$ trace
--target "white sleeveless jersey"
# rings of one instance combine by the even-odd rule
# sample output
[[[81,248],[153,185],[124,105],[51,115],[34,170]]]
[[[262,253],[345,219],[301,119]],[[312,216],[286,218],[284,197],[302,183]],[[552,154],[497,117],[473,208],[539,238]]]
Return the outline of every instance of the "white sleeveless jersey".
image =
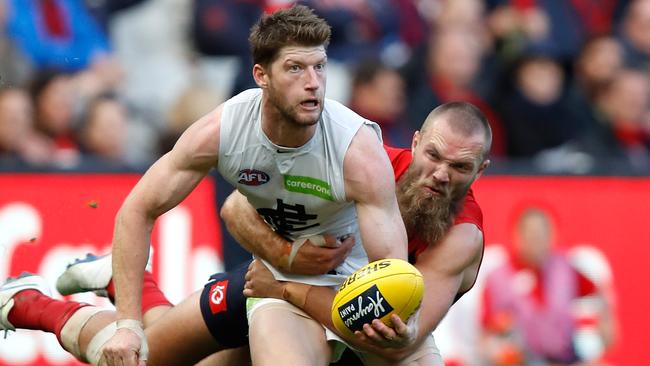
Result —
[[[221,117],[220,144],[218,167],[220,174],[243,194],[263,218],[276,232],[290,240],[296,240],[314,235],[331,234],[338,236],[352,233],[356,239],[355,247],[343,263],[331,274],[319,276],[304,276],[282,273],[265,262],[277,279],[320,285],[338,285],[350,274],[369,261],[363,248],[354,203],[346,200],[343,171],[343,160],[353,137],[364,123],[374,127],[380,140],[382,135],[377,125],[364,119],[346,107],[332,100],[325,99],[323,113],[312,138],[303,146],[296,148],[279,147],[271,142],[261,129],[261,109],[262,89],[249,89],[230,99],[225,103]]]

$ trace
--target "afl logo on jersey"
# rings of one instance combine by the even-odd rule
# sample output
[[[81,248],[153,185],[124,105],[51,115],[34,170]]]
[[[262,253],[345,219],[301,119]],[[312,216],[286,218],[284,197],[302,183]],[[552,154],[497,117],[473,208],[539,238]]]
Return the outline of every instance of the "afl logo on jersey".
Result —
[[[268,182],[270,178],[268,174],[264,172],[258,170],[250,169],[244,169],[239,172],[238,183],[250,186],[258,186],[264,184]]]

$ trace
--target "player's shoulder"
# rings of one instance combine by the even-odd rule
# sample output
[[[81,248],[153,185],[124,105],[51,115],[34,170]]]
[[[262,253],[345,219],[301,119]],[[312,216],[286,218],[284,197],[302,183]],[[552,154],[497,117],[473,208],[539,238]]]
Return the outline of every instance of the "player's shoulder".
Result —
[[[200,157],[210,156],[215,157],[218,153],[220,138],[220,130],[221,116],[224,108],[224,104],[222,104],[206,114],[187,128],[181,136],[173,149],[175,151],[180,152],[189,157],[195,156]]]
[[[366,192],[373,191],[378,192],[385,191],[394,191],[394,173],[389,159],[377,134],[372,125],[362,125],[355,135],[346,153],[344,161],[344,171],[345,181],[355,187],[361,192]]]
[[[347,136],[350,140],[346,153],[346,160],[361,161],[372,160],[380,150],[383,155],[386,154],[382,147],[381,132],[377,124],[364,118],[341,103],[326,97],[323,112],[323,122],[326,128],[332,128],[332,133],[339,137]]]
[[[482,255],[484,247],[484,236],[482,230],[473,223],[460,223],[462,224],[453,225],[442,240],[440,245],[447,248],[449,252],[457,261],[459,268],[464,268],[480,258]]]
[[[472,189],[470,188],[463,201],[463,206],[461,210],[456,216],[454,220],[454,225],[457,225],[465,223],[472,224],[476,226],[478,230],[483,231],[483,213],[481,208],[475,197]]]
[[[194,123],[193,123],[191,127],[196,127],[197,130],[200,130],[202,135],[208,137],[210,137],[205,135],[212,134],[219,134],[219,128],[226,102],[224,102],[206,114]]]
[[[324,112],[329,114],[329,115],[334,117],[343,116],[348,116],[361,117],[357,113],[342,103],[333,99],[325,97],[324,100]]]
[[[227,100],[224,104],[227,107],[240,105],[256,101],[261,99],[262,93],[262,89],[258,88],[252,88],[243,91],[233,96]]]
[[[408,158],[406,157],[411,158],[411,152],[409,149],[396,147],[384,144],[384,148],[391,159],[401,157]]]
[[[410,149],[404,148],[398,148],[389,146],[384,144],[384,149],[388,156],[393,168],[395,180],[397,180],[406,172],[412,161],[412,153]]]
[[[353,137],[347,152],[346,155],[346,160],[360,165],[358,169],[365,167],[369,167],[368,164],[381,164],[390,166],[390,162],[387,154],[383,147],[381,139],[374,127],[376,125],[368,124],[363,124]]]
[[[333,99],[325,98],[323,112],[322,114],[324,123],[332,125],[340,129],[346,129],[353,130],[359,127],[360,123],[361,124],[370,122],[345,105]]]

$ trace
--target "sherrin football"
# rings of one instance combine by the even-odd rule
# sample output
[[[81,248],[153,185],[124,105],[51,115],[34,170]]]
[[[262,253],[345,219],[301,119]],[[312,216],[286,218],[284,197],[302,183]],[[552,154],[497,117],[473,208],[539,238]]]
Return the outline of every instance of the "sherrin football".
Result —
[[[419,270],[406,261],[398,259],[384,259],[367,264],[349,276],[341,285],[334,299],[331,311],[332,318],[334,325],[341,333],[349,335],[362,328],[363,324],[369,323],[376,317],[391,327],[390,315],[395,313],[405,322],[419,306],[423,297],[424,285],[423,278]]]

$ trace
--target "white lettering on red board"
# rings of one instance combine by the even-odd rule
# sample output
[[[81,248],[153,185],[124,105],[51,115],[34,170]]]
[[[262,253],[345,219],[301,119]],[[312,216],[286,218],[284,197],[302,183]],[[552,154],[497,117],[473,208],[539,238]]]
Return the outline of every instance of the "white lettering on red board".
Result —
[[[200,289],[211,274],[223,271],[223,265],[217,250],[207,243],[195,243],[193,248],[191,232],[193,223],[191,211],[181,205],[170,211],[161,217],[156,227],[159,232],[159,240],[155,254],[158,258],[154,272],[158,275],[160,287],[167,296],[174,305],[192,292]],[[0,207],[0,281],[4,281],[9,274],[11,264],[21,260],[14,255],[16,248],[21,245],[32,245],[42,251],[41,242],[31,238],[41,238],[43,229],[42,216],[36,208],[28,203],[20,202],[11,202]],[[54,335],[36,331],[21,330],[0,341],[0,366],[11,365],[74,365],[76,361],[58,343]],[[61,298],[54,289],[57,277],[74,258],[82,257],[89,252],[103,254],[110,251],[110,237],[104,243],[50,243],[38,266],[37,273],[45,278],[53,291],[53,297]],[[71,295],[70,300],[88,303],[107,308],[113,307],[107,299],[100,298],[91,293]],[[42,363],[38,359],[42,359],[47,363]],[[70,226],[75,225],[71,219]]]

